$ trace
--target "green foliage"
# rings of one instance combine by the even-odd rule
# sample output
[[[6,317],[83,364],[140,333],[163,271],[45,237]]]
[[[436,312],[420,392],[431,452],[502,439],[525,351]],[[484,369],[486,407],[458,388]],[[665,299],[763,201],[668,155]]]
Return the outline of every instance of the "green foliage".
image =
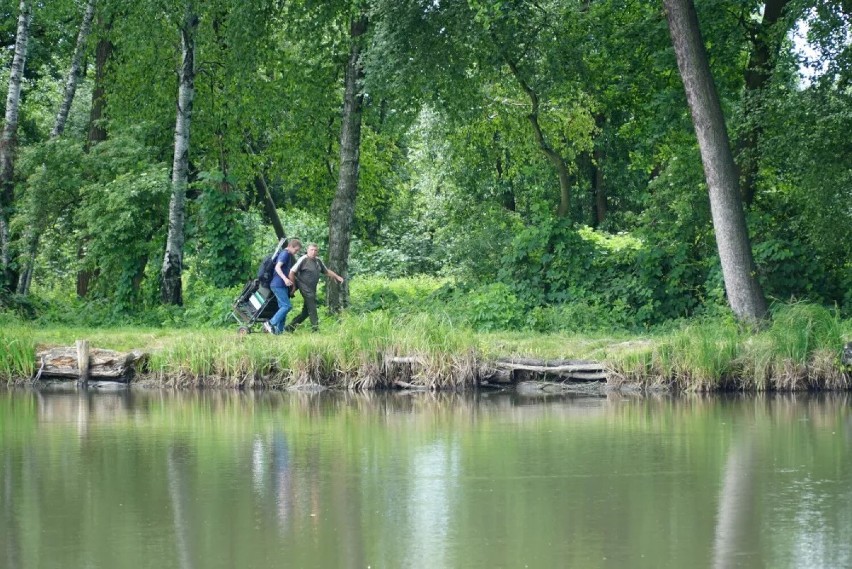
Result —
[[[374,0],[367,8],[370,24],[363,41],[365,78],[359,190],[350,256],[354,310],[445,314],[453,322],[482,330],[573,331],[649,328],[700,315],[714,321],[727,312],[702,169],[666,26],[657,5],[545,1],[532,3],[483,0],[424,4],[418,0]],[[185,309],[156,307],[158,270],[163,251],[175,117],[175,70],[179,57],[180,1],[101,5],[93,39],[110,39],[114,48],[105,76],[108,139],[88,149],[84,143],[95,73],[91,56],[63,139],[47,141],[80,17],[79,2],[58,1],[37,5],[22,106],[13,222],[15,268],[20,268],[34,247],[38,250],[32,300],[8,299],[24,313],[51,322],[117,323],[130,321],[159,326],[218,325],[240,286],[277,242],[255,195],[255,175],[264,175],[288,233],[327,251],[327,218],[338,175],[342,70],[349,51],[349,21],[365,4],[349,1],[293,3],[216,0],[196,5],[200,18],[190,160],[192,183],[188,194]],[[772,77],[759,109],[742,92],[757,12],[755,6],[716,2],[697,5],[714,76],[734,133],[760,126],[758,192],[748,215],[759,276],[769,296],[778,300],[803,299],[838,308],[843,316],[852,311],[852,222],[848,205],[850,139],[848,22],[832,7],[790,6],[783,27],[805,17],[819,61],[808,62],[788,41],[771,58]],[[558,187],[553,165],[532,133],[530,90],[538,100],[537,117],[547,143],[568,162],[573,207],[567,219],[555,219]],[[87,300],[72,298],[77,271],[88,271],[93,283]],[[606,215],[600,222],[595,198],[598,188],[606,198]],[[5,18],[0,31],[8,40],[14,33],[14,18]],[[799,78],[806,62],[809,80]]]
[[[247,280],[251,275],[252,265],[250,235],[247,216],[239,209],[241,200],[232,180],[228,180],[220,172],[205,172],[200,174],[201,197],[197,200],[196,260],[199,265],[197,275],[219,287],[229,287]]]
[[[156,273],[158,267],[149,267],[149,261],[157,257],[165,248],[164,234],[160,231],[166,218],[170,188],[166,169],[154,167],[144,172],[121,175],[111,182],[87,186],[82,190],[79,220],[87,249],[84,267],[100,272],[94,289],[100,294],[109,297],[118,311],[129,309],[143,300],[141,293],[143,280],[152,269]]]

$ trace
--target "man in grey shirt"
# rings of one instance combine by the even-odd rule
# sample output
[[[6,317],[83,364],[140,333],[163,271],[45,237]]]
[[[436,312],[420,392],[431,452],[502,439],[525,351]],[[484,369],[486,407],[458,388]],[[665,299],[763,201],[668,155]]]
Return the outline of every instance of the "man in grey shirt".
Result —
[[[318,322],[316,296],[317,285],[321,276],[325,275],[342,283],[344,278],[326,267],[318,256],[318,246],[314,243],[310,243],[307,247],[307,254],[299,259],[290,271],[288,280],[295,282],[304,300],[301,313],[287,326],[287,330],[292,331],[309,316],[314,331],[318,330]]]

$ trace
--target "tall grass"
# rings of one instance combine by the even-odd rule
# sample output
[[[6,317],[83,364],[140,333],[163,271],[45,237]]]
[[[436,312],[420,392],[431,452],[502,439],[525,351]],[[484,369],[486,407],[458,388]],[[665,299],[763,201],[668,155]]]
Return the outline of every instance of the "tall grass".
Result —
[[[167,385],[184,386],[188,385],[246,387],[261,385],[272,387],[297,387],[313,385],[351,389],[389,388],[399,381],[427,388],[468,388],[476,384],[478,374],[475,340],[470,332],[452,327],[435,317],[424,314],[394,317],[381,312],[346,316],[326,334],[311,334],[304,332],[275,336],[255,334],[238,339],[231,331],[201,331],[191,337],[179,338],[153,353],[150,362],[150,376]]]
[[[655,341],[653,347],[612,353],[607,360],[615,380],[637,382],[644,385],[670,385],[686,390],[705,391],[734,389],[764,391],[771,390],[846,389],[851,386],[849,373],[844,373],[840,361],[843,342],[843,324],[837,314],[823,307],[806,304],[781,305],[774,313],[769,329],[758,331],[745,329],[732,322],[714,320],[688,325]],[[645,364],[638,368],[637,361]]]
[[[30,378],[35,374],[35,342],[32,331],[28,327],[20,326],[11,326],[0,329],[0,381],[10,382]]]
[[[75,338],[85,337],[98,347],[122,350],[137,348],[152,354],[143,377],[165,386],[271,387],[276,388],[322,386],[358,390],[404,385],[431,389],[475,387],[495,357],[512,356],[551,359],[584,359],[602,361],[610,372],[610,383],[700,391],[729,390],[757,390],[846,389],[852,387],[849,370],[840,365],[842,342],[852,340],[852,325],[827,308],[805,304],[778,306],[768,327],[755,333],[722,318],[688,322],[682,327],[644,336],[585,336],[515,332],[476,333],[439,314],[424,311],[401,315],[380,310],[361,314],[349,314],[323,323],[323,332],[315,335],[305,330],[281,336],[260,334],[238,337],[233,329],[87,329],[52,327],[36,328],[14,321],[0,326],[0,381],[20,380],[34,376],[36,346],[73,344]]]

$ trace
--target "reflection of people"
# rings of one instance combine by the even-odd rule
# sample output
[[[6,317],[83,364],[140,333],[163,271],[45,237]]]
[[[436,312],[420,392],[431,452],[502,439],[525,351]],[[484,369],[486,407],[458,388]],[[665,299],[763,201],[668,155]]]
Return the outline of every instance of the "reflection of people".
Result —
[[[284,324],[288,313],[292,307],[290,299],[290,289],[293,285],[292,277],[289,273],[295,261],[295,256],[301,249],[301,242],[297,239],[291,239],[288,243],[286,248],[280,252],[275,265],[274,274],[269,287],[275,295],[279,309],[268,322],[264,323],[264,329],[268,332],[279,335],[284,329]]]
[[[291,507],[292,495],[292,482],[290,472],[290,453],[286,438],[283,432],[277,429],[272,433],[271,446],[272,461],[271,466],[274,483],[272,490],[278,519],[282,532],[286,529],[290,515],[288,511]]]
[[[342,283],[344,278],[326,267],[318,255],[318,247],[314,242],[307,245],[307,253],[294,265],[289,274],[290,280],[294,280],[303,298],[303,307],[301,312],[286,329],[291,331],[307,318],[310,317],[313,331],[318,330],[318,322],[316,298],[316,291],[320,276],[325,275]]]

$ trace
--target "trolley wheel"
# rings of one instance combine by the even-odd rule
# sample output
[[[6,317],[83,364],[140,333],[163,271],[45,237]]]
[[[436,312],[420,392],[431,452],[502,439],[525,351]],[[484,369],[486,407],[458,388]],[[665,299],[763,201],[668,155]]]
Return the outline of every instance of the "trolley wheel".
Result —
[[[243,337],[249,335],[251,332],[251,328],[246,326],[240,326],[237,332],[239,337]]]

